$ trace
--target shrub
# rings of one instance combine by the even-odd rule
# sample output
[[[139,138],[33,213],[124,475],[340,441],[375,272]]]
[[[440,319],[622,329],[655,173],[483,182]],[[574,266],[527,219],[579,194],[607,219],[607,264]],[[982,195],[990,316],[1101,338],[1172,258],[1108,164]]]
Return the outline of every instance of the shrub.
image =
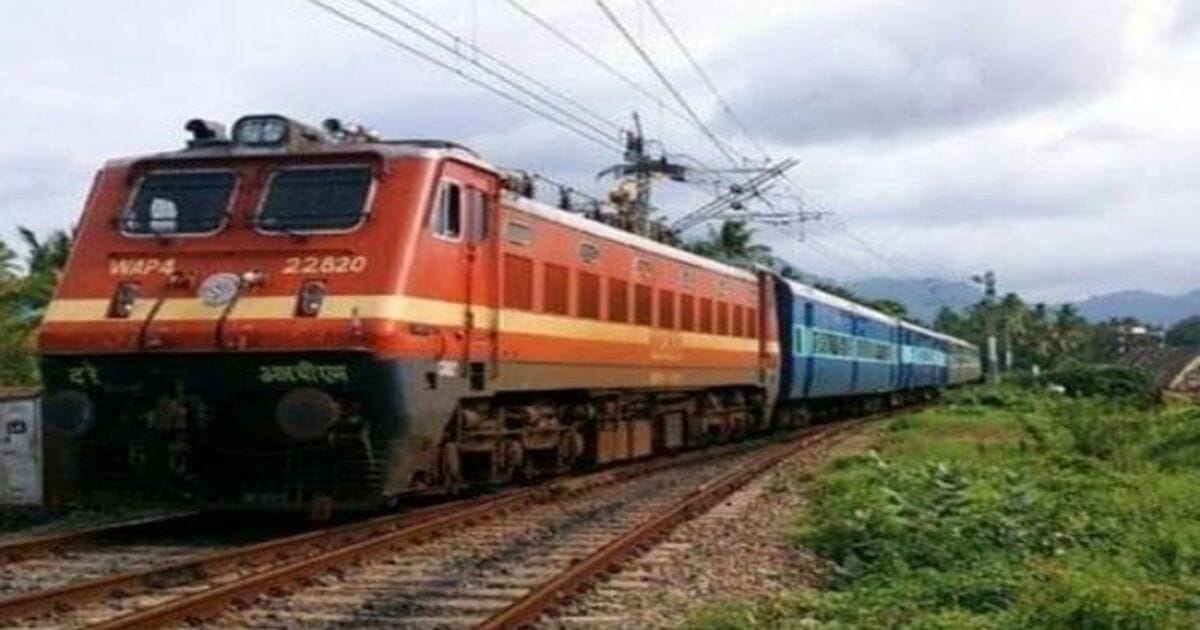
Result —
[[[1142,402],[1152,400],[1153,394],[1150,379],[1144,371],[1132,367],[1069,362],[1045,374],[1043,381],[1061,385],[1071,397],[1102,397],[1112,399],[1122,398]]]
[[[949,395],[945,406],[909,416],[893,424],[879,451],[840,459],[813,479],[810,502],[790,535],[797,544],[804,545],[833,566],[818,589],[758,602],[721,605],[693,618],[693,628],[1041,628],[1120,629],[1200,627],[1200,445],[1200,408],[1151,408],[1130,394],[1118,373],[1086,367],[1075,397],[1065,398],[1013,387],[978,388]],[[1100,399],[1083,392],[1118,391],[1116,399]]]

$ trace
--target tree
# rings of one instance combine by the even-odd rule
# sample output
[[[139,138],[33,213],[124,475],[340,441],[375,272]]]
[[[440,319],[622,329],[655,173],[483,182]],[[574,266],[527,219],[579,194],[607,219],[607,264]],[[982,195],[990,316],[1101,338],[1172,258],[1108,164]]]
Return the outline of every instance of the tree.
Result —
[[[754,231],[741,221],[726,220],[719,229],[709,228],[708,238],[688,243],[688,249],[695,253],[737,266],[751,268],[757,265],[772,267],[776,266],[777,262],[769,246],[754,242]]]
[[[898,301],[890,299],[880,299],[867,303],[870,307],[883,313],[898,318],[909,318],[909,313],[907,307],[902,303]]]
[[[1194,315],[1183,320],[1177,323],[1168,329],[1165,340],[1168,345],[1179,347],[1195,347],[1200,348],[1200,315]]]
[[[36,372],[33,361],[31,337],[51,298],[60,273],[70,253],[72,238],[64,231],[53,231],[43,240],[32,231],[23,227],[18,229],[21,239],[26,246],[27,252],[23,265],[17,265],[17,256],[9,246],[0,242],[0,385],[27,385],[36,381]]]

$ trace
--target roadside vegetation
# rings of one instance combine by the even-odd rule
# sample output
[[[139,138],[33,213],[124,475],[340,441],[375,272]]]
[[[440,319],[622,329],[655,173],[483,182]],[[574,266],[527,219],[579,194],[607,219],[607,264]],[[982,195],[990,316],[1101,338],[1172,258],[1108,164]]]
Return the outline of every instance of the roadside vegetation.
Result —
[[[32,351],[32,335],[53,293],[60,269],[64,266],[70,250],[70,238],[64,231],[54,231],[44,238],[25,228],[17,228],[22,248],[26,253],[23,257],[5,243],[0,241],[0,386],[31,385],[36,383],[37,377]]]
[[[719,603],[691,619],[692,628],[1200,628],[1200,433],[1200,408],[1189,406],[1162,407],[1152,403],[1137,373],[1075,364],[1052,376],[1069,391],[1054,395],[1039,387],[975,388],[951,394],[943,405],[896,421],[888,429],[877,451],[839,459],[810,484],[810,505],[796,518],[790,541],[816,554],[827,570],[821,585],[768,601]]]

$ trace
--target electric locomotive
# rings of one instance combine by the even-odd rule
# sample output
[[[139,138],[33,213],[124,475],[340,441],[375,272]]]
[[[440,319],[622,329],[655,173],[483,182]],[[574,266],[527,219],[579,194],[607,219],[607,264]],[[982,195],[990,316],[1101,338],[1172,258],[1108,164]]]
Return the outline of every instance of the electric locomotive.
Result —
[[[439,141],[388,141],[332,119],[320,130],[281,116],[244,116],[227,136],[220,124],[197,120],[187,123],[193,137],[185,149],[109,162],[97,174],[79,225],[76,246],[37,335],[51,432],[49,484],[67,496],[137,493],[209,502],[299,506],[325,501],[348,507],[388,502],[412,493],[498,483],[732,439],[765,427],[778,373],[774,318],[766,276],[735,269],[531,200],[522,179],[495,168],[461,145]]]

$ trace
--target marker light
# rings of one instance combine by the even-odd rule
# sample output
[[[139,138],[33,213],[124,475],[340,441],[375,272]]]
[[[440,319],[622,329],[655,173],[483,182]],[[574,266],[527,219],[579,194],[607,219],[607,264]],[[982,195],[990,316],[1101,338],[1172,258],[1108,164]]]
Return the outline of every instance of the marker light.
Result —
[[[131,282],[120,282],[115,289],[113,297],[110,303],[108,314],[109,318],[119,318],[124,319],[129,317],[133,310],[139,292],[137,283]]]
[[[318,280],[307,280],[301,287],[297,300],[296,307],[296,315],[302,317],[316,317],[321,309],[326,291],[325,282]]]

